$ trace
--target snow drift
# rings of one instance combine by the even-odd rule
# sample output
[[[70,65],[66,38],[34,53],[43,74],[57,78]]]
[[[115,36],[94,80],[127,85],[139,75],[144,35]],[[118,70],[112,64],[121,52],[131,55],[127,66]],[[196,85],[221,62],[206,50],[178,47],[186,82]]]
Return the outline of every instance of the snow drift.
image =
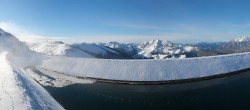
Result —
[[[64,73],[68,75],[80,77],[90,77],[95,78],[115,80],[138,81],[153,81],[174,80],[196,78],[203,77],[225,73],[232,72],[248,68],[250,68],[250,53],[242,53],[242,54],[220,55],[222,56],[205,57],[182,59],[155,60],[119,60],[97,59],[76,58],[60,57],[53,57],[45,61],[38,67],[59,72]]]

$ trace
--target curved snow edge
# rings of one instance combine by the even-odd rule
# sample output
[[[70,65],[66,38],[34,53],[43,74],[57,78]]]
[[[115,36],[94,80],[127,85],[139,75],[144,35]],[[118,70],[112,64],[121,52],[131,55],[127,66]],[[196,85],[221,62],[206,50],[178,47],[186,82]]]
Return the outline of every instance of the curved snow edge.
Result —
[[[197,78],[206,77],[221,74],[228,73],[245,69],[250,68],[250,53],[242,53],[238,54],[224,55],[209,57],[205,57],[182,59],[156,60],[126,60],[92,59],[79,58],[59,57],[55,57],[46,60],[40,65],[38,67],[67,74],[68,75],[79,77],[89,77],[99,79],[117,80],[126,81],[160,81],[179,80]]]
[[[167,84],[173,84],[184,83],[200,81],[209,80],[218,78],[222,78],[225,77],[239,74],[243,74],[245,72],[250,71],[250,68],[248,68],[246,69],[240,70],[232,72],[227,73],[223,73],[210,76],[200,77],[187,79],[171,80],[152,81],[136,81],[122,80],[106,79],[95,78],[89,77],[78,77],[76,78],[80,78],[92,80],[100,82],[109,83],[125,84],[136,85],[150,85]],[[52,71],[52,70],[45,69],[44,68],[39,68],[48,71]],[[58,72],[56,73],[64,74],[66,73],[62,73]],[[55,71],[53,71],[53,72],[57,72]]]

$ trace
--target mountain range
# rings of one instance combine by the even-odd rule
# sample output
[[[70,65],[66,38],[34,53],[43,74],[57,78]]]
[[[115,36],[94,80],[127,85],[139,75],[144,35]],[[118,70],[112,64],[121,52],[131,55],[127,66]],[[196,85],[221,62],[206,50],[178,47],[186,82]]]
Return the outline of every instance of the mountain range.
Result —
[[[121,43],[113,41],[108,43],[81,43],[67,44],[60,41],[46,41],[32,45],[28,45],[30,49],[36,52],[48,55],[54,55],[74,57],[89,58],[115,59],[156,59],[179,58],[185,58],[196,57],[209,56],[227,54],[237,53],[248,52],[250,51],[250,37],[241,37],[232,40],[228,42],[218,42],[208,43],[204,42],[200,43],[189,43],[187,44],[175,43],[168,41],[156,40],[146,41],[139,44],[131,43]]]

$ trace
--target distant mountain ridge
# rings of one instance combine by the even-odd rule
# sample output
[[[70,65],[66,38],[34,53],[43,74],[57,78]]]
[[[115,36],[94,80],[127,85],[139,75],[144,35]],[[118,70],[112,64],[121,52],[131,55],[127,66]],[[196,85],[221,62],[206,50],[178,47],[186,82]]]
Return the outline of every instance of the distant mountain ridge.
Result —
[[[229,42],[226,43],[215,50],[216,51],[217,51],[224,54],[239,53],[245,52],[249,52],[250,50],[250,37],[242,37],[234,39]]]
[[[200,43],[187,44],[173,43],[169,41],[155,40],[146,41],[142,43],[138,44],[132,43],[121,43],[113,41],[108,43],[83,43],[67,44],[60,41],[47,41],[33,45],[30,45],[30,49],[36,52],[41,53],[48,55],[57,55],[73,57],[92,58],[116,59],[156,59],[179,58],[185,58],[217,55],[234,53],[249,52],[250,50],[250,37],[241,37],[232,40],[228,42],[218,42],[208,43],[204,42]]]

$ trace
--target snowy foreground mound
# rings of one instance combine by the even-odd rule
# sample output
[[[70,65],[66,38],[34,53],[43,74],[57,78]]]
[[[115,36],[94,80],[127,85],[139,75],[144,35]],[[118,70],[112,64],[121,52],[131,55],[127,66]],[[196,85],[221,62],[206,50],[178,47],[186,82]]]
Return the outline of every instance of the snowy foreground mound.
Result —
[[[52,98],[48,92],[37,83],[29,76],[28,76],[24,70],[25,67],[32,66],[39,64],[42,60],[42,57],[39,55],[30,51],[26,46],[13,36],[11,34],[7,33],[0,29],[0,85],[0,110],[32,110],[30,109],[39,110],[59,110],[63,109],[61,105]]]
[[[204,77],[208,76],[221,74],[240,70],[250,68],[250,53],[243,53],[241,54],[236,54],[207,57],[192,58],[186,59],[179,59],[157,60],[121,60],[99,59],[73,58],[65,57],[51,57],[50,59],[46,60],[38,67],[59,72],[64,73],[68,75],[80,77],[87,77],[105,79],[115,80],[138,81],[153,81],[174,80],[194,78]]]

